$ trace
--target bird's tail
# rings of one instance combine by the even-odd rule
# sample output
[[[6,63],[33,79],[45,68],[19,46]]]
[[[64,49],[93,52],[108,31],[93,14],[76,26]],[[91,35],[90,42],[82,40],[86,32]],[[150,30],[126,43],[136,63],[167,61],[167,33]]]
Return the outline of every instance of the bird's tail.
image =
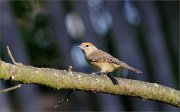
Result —
[[[125,63],[124,63],[120,66],[126,69],[130,70],[137,73],[137,74],[141,74],[142,72],[141,71],[130,66]]]

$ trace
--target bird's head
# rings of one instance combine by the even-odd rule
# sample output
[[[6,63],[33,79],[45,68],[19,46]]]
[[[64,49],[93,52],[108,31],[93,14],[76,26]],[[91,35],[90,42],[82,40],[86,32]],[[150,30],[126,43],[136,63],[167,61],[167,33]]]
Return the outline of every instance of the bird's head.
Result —
[[[79,46],[78,47],[82,50],[85,55],[89,55],[90,54],[95,50],[97,50],[96,46],[89,42],[85,42],[83,43]]]

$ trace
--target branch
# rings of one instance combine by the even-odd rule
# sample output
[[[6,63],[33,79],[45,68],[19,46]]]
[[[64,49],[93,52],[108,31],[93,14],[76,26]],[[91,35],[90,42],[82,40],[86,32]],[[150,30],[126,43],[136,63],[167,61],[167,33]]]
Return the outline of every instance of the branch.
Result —
[[[115,78],[118,82],[119,85],[114,85],[110,79],[107,75],[101,75],[101,76],[86,74],[78,72],[68,72],[65,70],[60,70],[45,68],[39,68],[30,66],[26,66],[21,64],[12,65],[14,64],[7,63],[3,61],[0,61],[0,79],[7,80],[12,76],[14,76],[14,78],[10,80],[12,80],[17,81],[28,84],[33,83],[44,85],[57,89],[71,89],[75,90],[88,91],[105,93],[117,95],[124,95],[140,97],[140,98],[154,100],[159,101],[173,105],[177,107],[180,107],[180,91],[167,87],[155,83],[151,83],[142,81],[133,80],[124,78]]]

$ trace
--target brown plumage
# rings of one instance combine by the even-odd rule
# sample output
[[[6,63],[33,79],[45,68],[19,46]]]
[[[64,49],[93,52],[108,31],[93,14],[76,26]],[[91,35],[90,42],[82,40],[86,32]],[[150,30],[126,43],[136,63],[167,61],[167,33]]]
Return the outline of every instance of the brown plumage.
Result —
[[[94,66],[100,70],[102,72],[113,72],[115,70],[124,68],[135,72],[138,73],[142,73],[142,72],[132,67],[116,58],[115,58],[108,53],[105,52],[96,48],[92,43],[86,42],[84,43],[83,43],[79,46],[83,52],[86,60],[90,65]]]

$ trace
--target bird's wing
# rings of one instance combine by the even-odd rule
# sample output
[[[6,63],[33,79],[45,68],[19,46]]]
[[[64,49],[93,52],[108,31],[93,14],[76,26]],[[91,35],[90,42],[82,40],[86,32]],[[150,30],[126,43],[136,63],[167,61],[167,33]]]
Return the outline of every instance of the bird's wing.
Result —
[[[123,62],[116,58],[115,58],[108,53],[104,52],[100,50],[97,50],[91,53],[91,54],[87,56],[87,60],[89,60],[89,62],[93,62],[106,63],[106,62],[115,64],[115,67],[117,65],[123,68],[124,68],[128,69],[137,73],[143,73],[137,69],[134,68]]]
[[[92,62],[101,62],[99,63],[103,62],[101,63],[106,62],[111,63],[118,64],[118,65],[122,63],[121,61],[116,58],[115,58],[108,53],[104,52],[101,50],[95,50],[95,51],[90,54],[89,54],[87,59]]]

